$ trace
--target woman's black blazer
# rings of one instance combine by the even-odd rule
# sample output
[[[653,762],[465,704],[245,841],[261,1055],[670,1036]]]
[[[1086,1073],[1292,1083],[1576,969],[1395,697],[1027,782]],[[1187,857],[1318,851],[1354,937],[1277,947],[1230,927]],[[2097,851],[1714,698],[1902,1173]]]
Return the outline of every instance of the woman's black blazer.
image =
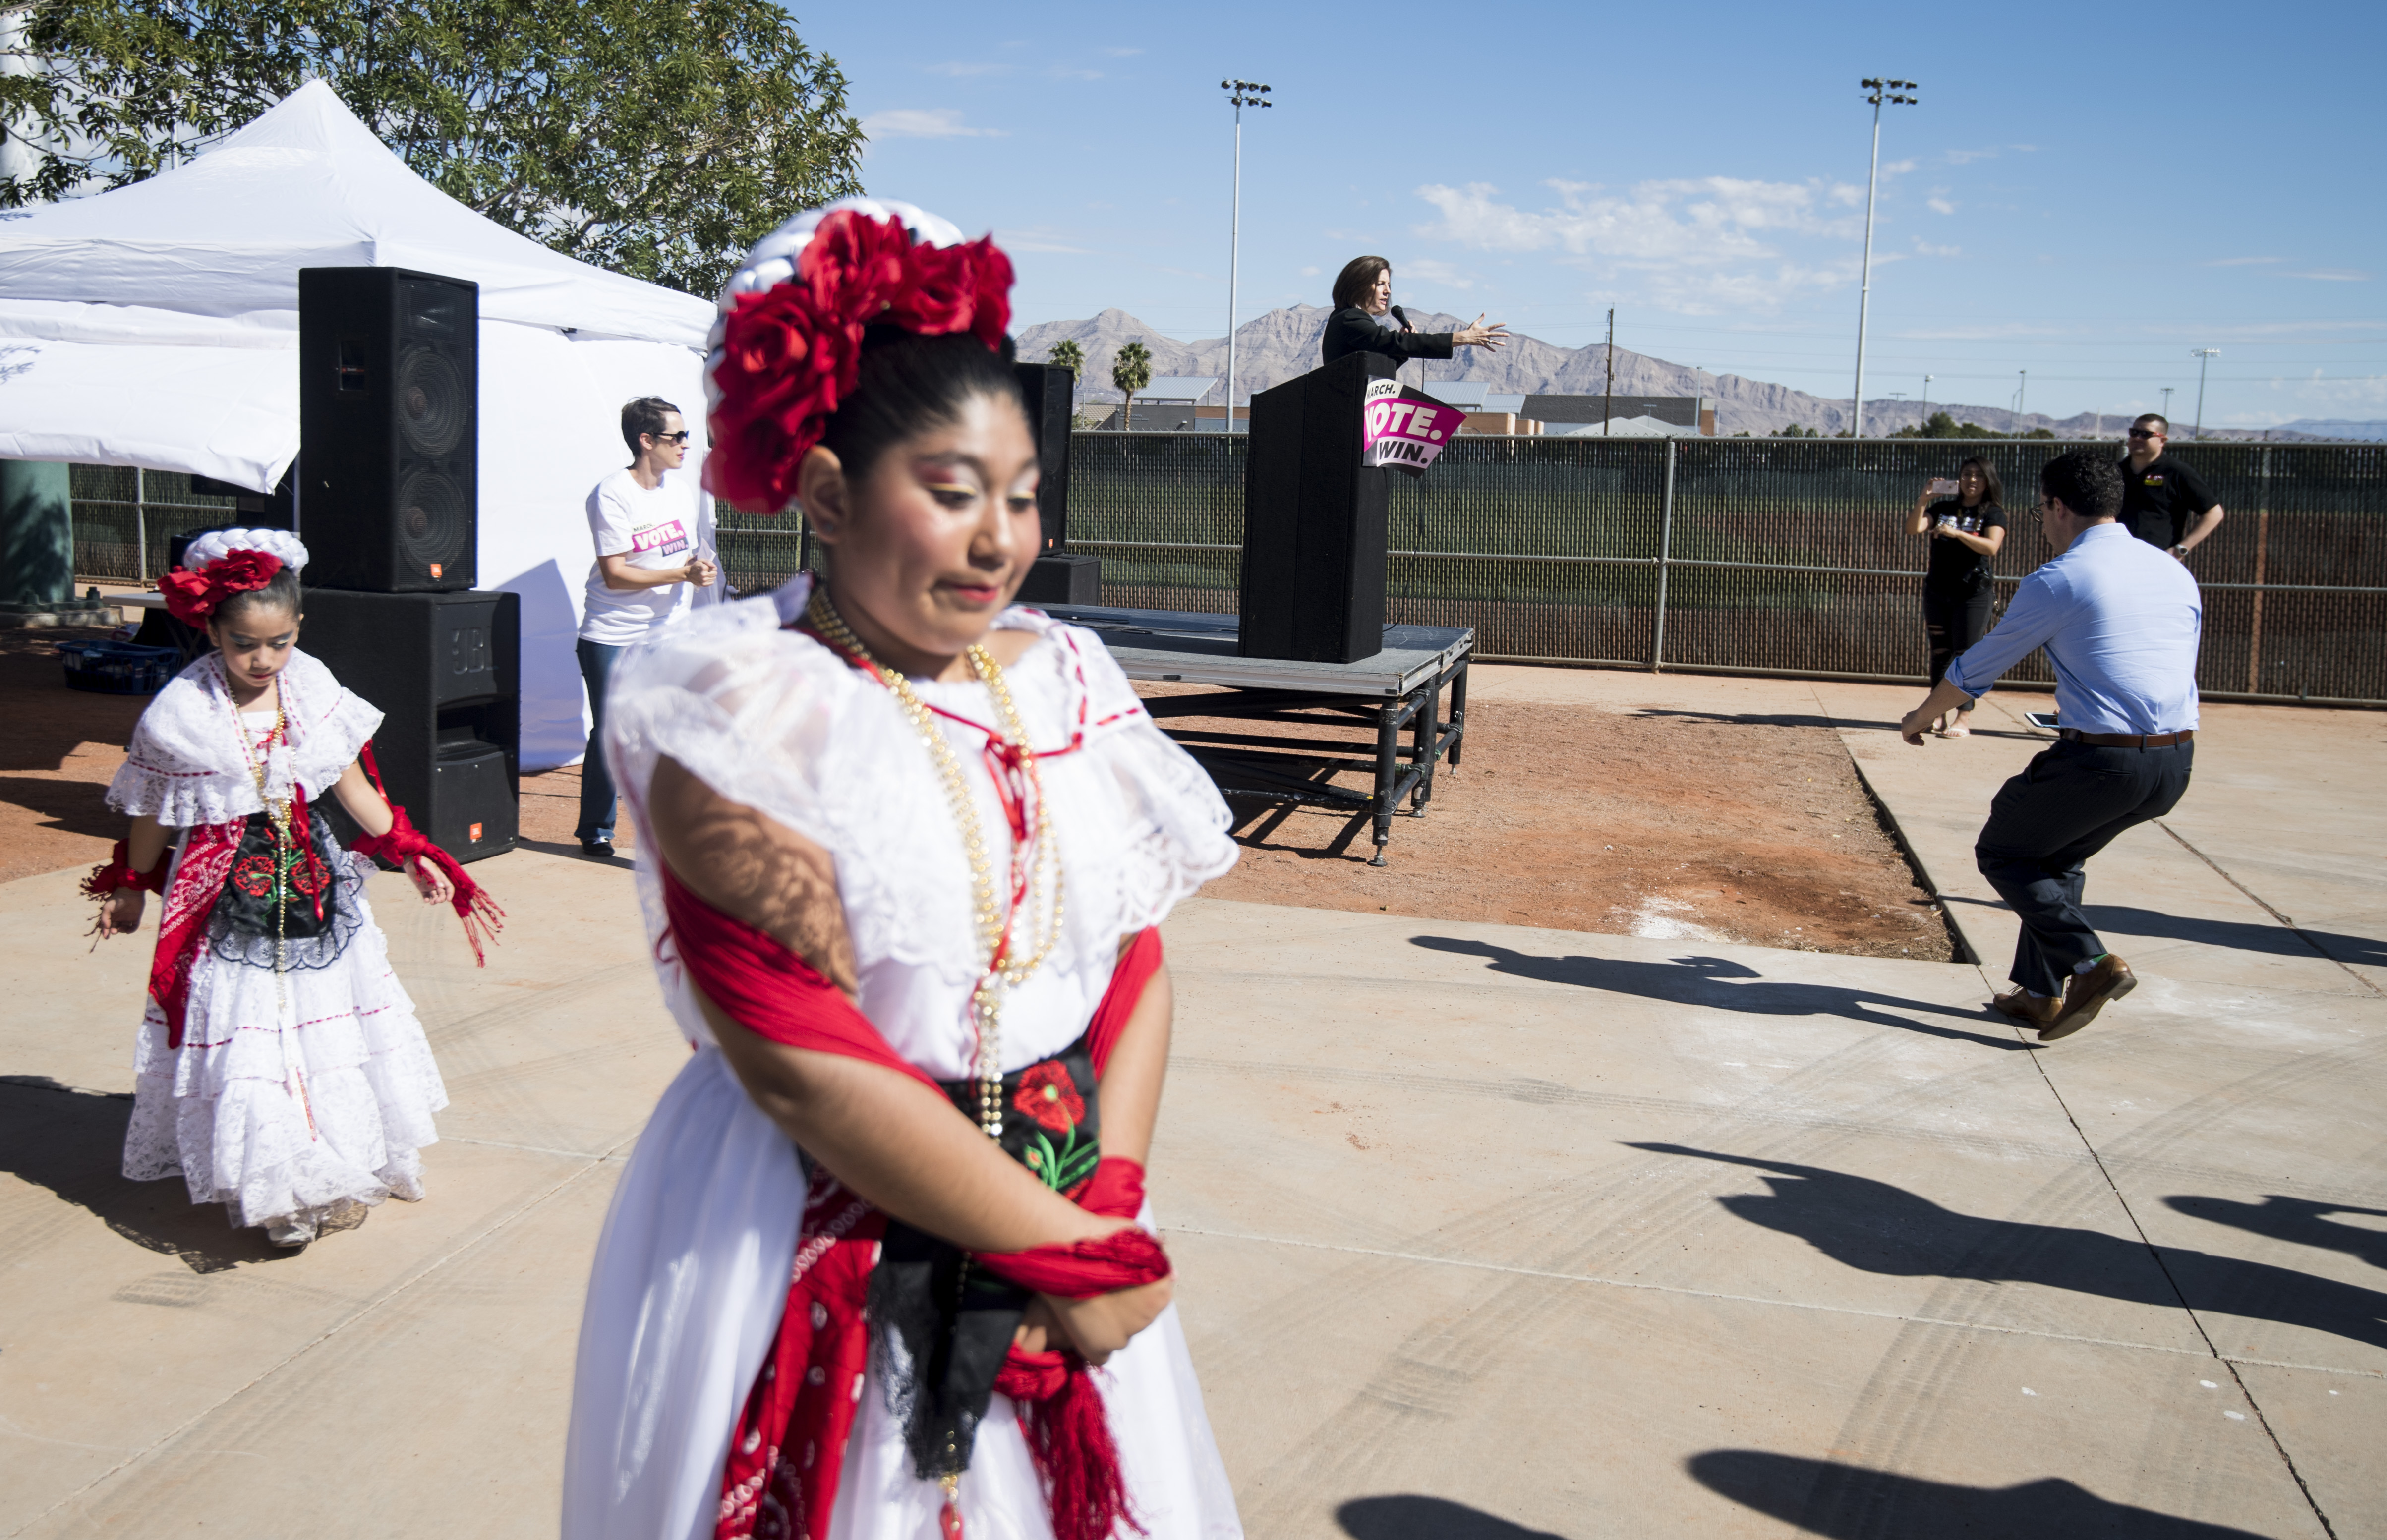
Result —
[[[1323,361],[1330,364],[1346,354],[1364,351],[1378,353],[1399,364],[1414,360],[1446,360],[1454,356],[1453,334],[1428,334],[1397,331],[1384,325],[1360,308],[1354,306],[1335,309],[1330,318],[1320,341]]]

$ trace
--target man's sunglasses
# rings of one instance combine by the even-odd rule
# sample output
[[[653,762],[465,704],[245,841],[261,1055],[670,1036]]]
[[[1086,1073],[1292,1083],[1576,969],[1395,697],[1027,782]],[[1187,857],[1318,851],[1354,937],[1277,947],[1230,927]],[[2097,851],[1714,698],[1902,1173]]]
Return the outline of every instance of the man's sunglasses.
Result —
[[[2163,437],[2162,434],[2155,431],[2133,427],[2128,431],[2127,436],[2131,439],[2150,439]]]
[[[692,435],[692,431],[684,429],[676,433],[667,434],[651,434],[645,435],[653,439],[659,444],[667,443],[684,446],[688,443]]]

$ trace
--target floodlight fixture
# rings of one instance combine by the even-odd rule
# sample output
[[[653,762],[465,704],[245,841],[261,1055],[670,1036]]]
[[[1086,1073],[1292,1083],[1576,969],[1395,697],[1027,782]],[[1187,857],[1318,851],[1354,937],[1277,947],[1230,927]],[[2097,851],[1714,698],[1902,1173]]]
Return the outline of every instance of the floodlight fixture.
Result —
[[[1919,97],[1901,93],[1920,90],[1915,82],[1881,78],[1866,78],[1859,83],[1870,94],[1864,98],[1874,108],[1872,153],[1861,284],[1860,315],[1851,433],[1852,438],[1862,438],[1863,424],[1863,388],[1866,332],[1869,310],[1870,261],[1878,173],[1881,107],[1885,103],[1918,105]]]

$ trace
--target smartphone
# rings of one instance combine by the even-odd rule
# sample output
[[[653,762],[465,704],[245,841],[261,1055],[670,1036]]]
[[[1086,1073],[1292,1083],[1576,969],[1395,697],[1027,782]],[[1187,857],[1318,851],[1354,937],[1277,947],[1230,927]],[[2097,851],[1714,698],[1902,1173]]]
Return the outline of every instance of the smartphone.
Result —
[[[2060,726],[2056,712],[2027,712],[2023,714],[2026,722],[2033,727],[2052,733],[2058,731]]]
[[[1958,483],[1951,478],[1936,478],[1929,484],[1928,494],[1935,497],[1949,497],[1957,495],[1959,488]]]

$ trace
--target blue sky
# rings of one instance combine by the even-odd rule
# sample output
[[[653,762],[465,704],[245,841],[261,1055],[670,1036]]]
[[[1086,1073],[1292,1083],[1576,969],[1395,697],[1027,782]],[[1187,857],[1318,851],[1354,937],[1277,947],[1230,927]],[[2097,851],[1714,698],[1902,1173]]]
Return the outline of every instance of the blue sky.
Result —
[[[1876,74],[1920,81],[1921,106],[1885,107],[1866,393],[1942,400],[2012,406],[2023,370],[2031,411],[2161,410],[2186,423],[2196,409],[2196,347],[2214,347],[2205,422],[2254,427],[2305,417],[2387,418],[2387,116],[2378,94],[2387,6],[2329,4],[2261,11],[2208,5],[1937,6],[1452,5],[966,5],[918,1],[793,10],[806,43],[840,61],[872,137],[865,183],[1000,237],[1019,267],[1018,324],[1122,309],[1181,340],[1224,335],[1232,117],[1217,84],[1230,75],[1269,82],[1281,106],[1245,114],[1241,317],[1290,302],[1321,303],[1341,262],[1367,251],[1394,261],[1396,300],[1496,320],[1566,347],[1598,340],[1614,304],[1619,345],[1679,362],[1844,397],[1851,383],[1870,115],[1856,82]]]

